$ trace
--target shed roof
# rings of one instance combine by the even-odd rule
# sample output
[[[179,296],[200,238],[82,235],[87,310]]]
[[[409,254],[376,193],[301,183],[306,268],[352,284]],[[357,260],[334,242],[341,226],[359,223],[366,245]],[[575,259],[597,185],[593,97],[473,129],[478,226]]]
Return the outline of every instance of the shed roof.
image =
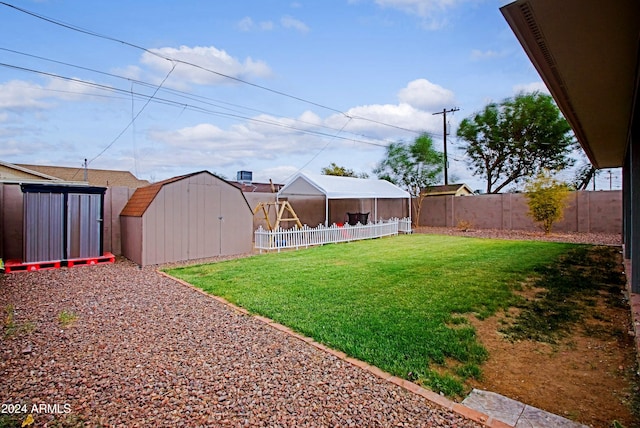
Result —
[[[142,217],[155,198],[162,188],[163,186],[197,175],[205,173],[215,177],[224,182],[237,189],[245,200],[247,199],[242,194],[241,190],[225,180],[218,177],[208,171],[205,170],[201,171],[174,177],[143,187],[137,188],[123,209],[120,214],[121,216],[136,217]],[[247,201],[247,206],[250,208]]]
[[[383,199],[410,198],[410,194],[397,186],[385,180],[375,179],[366,179],[326,175],[321,175],[302,173],[297,173],[278,193],[278,197],[301,196],[324,196],[328,199]]]

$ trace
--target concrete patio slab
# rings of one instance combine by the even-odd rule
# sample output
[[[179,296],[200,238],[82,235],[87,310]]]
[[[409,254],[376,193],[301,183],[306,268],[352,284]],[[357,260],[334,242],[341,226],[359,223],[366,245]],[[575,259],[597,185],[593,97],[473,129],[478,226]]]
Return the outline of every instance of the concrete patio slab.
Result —
[[[586,428],[587,426],[551,413],[536,408],[493,392],[473,389],[471,393],[463,400],[462,404],[473,409],[477,410],[516,428]]]

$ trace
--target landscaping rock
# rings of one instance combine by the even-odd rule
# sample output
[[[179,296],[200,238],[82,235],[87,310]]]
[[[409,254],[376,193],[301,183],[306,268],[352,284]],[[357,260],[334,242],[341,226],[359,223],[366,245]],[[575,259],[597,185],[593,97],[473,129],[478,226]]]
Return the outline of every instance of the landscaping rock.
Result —
[[[0,403],[23,403],[29,405],[49,405],[48,411],[33,414],[36,426],[52,425],[53,420],[70,426],[159,426],[345,426],[478,427],[475,423],[280,331],[230,308],[207,296],[160,275],[151,268],[141,269],[125,260],[118,260],[115,264],[10,274],[0,277],[0,307],[15,306],[15,325],[34,324],[34,329],[18,329],[16,334],[2,339]],[[61,333],[57,316],[62,310],[76,314],[78,318]],[[37,350],[22,354],[27,348]]]

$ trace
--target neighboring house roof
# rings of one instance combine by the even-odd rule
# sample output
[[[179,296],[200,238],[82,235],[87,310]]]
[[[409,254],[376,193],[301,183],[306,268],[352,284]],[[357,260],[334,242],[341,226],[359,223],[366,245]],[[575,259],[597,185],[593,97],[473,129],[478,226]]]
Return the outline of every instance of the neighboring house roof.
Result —
[[[123,186],[125,187],[136,188],[149,185],[148,180],[141,180],[137,178],[129,171],[96,169],[90,168],[87,171],[88,184],[93,186],[110,187]],[[16,164],[16,166],[21,167],[57,178],[61,180],[79,182],[84,181],[84,168],[37,165],[23,164]]]
[[[375,179],[364,179],[349,177],[325,175],[320,175],[299,173],[286,184],[278,193],[278,197],[297,196],[324,196],[328,199],[379,199],[410,198],[409,193],[395,185],[385,180]]]
[[[451,184],[447,185],[430,186],[424,190],[425,196],[450,195],[460,196],[465,195],[470,195],[474,193],[471,188],[465,184]]]
[[[121,216],[136,217],[142,217],[155,198],[162,188],[163,186],[197,175],[205,173],[217,178],[221,181],[233,186],[233,184],[221,178],[216,176],[208,171],[201,171],[174,177],[143,187],[137,188],[123,209],[120,214]],[[247,202],[244,198],[248,208],[251,209]],[[242,192],[240,193],[244,199]]]
[[[63,180],[57,177],[53,176],[18,165],[0,161],[0,181],[5,182],[54,182],[59,183],[63,181]]]
[[[283,184],[261,183],[247,183],[235,181],[229,181],[229,183],[240,189],[245,193],[276,193],[284,186]]]

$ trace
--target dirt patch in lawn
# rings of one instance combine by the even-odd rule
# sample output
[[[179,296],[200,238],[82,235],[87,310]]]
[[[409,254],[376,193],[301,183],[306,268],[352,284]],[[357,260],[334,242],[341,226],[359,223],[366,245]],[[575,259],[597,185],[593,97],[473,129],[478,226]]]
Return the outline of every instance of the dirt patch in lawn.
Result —
[[[621,255],[616,247],[588,247],[588,251],[551,272],[543,271],[540,276],[550,275],[546,284],[535,281],[526,282],[518,293],[522,298],[521,305],[482,321],[470,316],[469,322],[476,328],[479,339],[489,352],[489,360],[481,367],[483,372],[481,381],[469,381],[472,387],[492,391],[593,427],[611,427],[615,420],[627,427],[640,426],[640,383],[628,301],[624,293],[624,286]],[[572,291],[568,286],[562,282],[575,284]]]
[[[489,352],[489,360],[481,366],[482,380],[468,380],[467,386],[492,391],[593,427],[613,427],[613,421],[617,421],[627,428],[640,426],[640,379],[630,309],[624,287],[620,234],[586,233],[553,233],[546,236],[543,232],[511,230],[462,230],[458,228],[422,227],[416,229],[416,233],[439,234],[482,238],[553,241],[595,245],[604,251],[593,253],[581,262],[574,262],[579,284],[576,291],[584,291],[555,297],[565,309],[577,308],[577,312],[559,316],[545,301],[547,287],[541,286],[534,278],[524,284],[518,293],[523,299],[522,305],[482,321],[472,316],[468,320],[475,327],[479,340]],[[550,324],[558,325],[557,334],[543,334]],[[555,281],[562,282],[567,270],[555,272]],[[598,275],[595,288],[584,280]],[[520,329],[515,326],[524,318],[528,327]],[[528,316],[518,319],[523,313]]]
[[[627,427],[640,426],[640,420],[633,410],[638,392],[632,345],[590,337],[578,336],[564,340],[559,346],[529,341],[512,343],[502,337],[497,331],[500,326],[497,318],[474,323],[482,342],[490,354],[489,361],[482,366],[483,377],[481,382],[473,381],[472,387],[496,392],[530,405],[594,427],[610,427],[615,419]]]

